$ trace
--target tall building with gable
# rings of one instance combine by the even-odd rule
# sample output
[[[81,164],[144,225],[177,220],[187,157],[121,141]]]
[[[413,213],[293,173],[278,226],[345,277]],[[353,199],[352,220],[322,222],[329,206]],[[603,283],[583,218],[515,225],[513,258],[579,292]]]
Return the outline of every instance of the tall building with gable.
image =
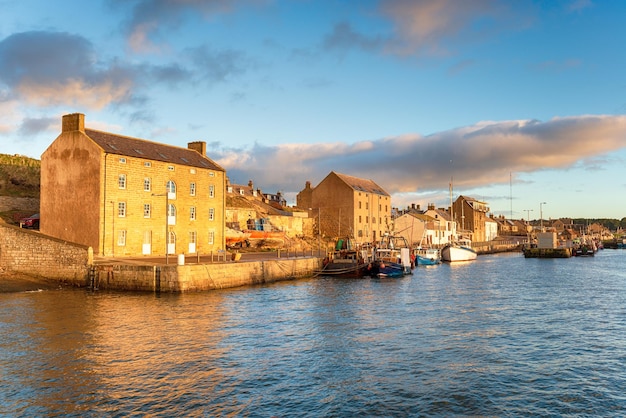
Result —
[[[41,212],[40,231],[46,235],[92,247],[96,256],[126,256],[207,253],[225,248],[224,224],[225,202],[225,170],[206,156],[206,142],[190,142],[187,148],[171,146],[150,141],[85,128],[84,114],[76,113],[63,116],[61,132],[41,156]]]

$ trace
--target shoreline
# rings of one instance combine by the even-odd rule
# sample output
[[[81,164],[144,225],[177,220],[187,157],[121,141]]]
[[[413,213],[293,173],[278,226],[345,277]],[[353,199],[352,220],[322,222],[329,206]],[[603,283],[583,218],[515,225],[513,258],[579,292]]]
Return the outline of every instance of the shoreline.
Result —
[[[10,272],[4,272],[0,271],[0,293],[15,293],[36,291],[45,290],[58,290],[63,288],[64,286],[57,281],[50,279],[35,277],[20,273]]]

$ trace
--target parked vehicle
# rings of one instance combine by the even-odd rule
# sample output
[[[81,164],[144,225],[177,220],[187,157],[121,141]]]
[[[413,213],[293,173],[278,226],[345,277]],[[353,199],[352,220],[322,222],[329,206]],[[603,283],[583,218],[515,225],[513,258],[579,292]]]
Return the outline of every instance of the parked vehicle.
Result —
[[[39,229],[40,219],[40,214],[38,213],[25,218],[20,219],[20,225],[22,228]]]

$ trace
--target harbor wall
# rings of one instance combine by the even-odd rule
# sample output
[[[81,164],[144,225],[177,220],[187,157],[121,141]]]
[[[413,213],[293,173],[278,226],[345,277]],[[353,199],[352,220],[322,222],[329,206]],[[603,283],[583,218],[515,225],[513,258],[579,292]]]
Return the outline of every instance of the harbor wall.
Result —
[[[479,254],[490,254],[502,252],[506,252],[521,251],[522,245],[521,240],[516,239],[514,240],[502,240],[498,241],[476,242],[472,242],[472,248]]]
[[[89,266],[93,263],[93,250],[89,247],[72,243],[44,235],[38,232],[20,228],[0,222],[0,267],[2,271],[20,273],[36,277],[42,277],[77,286],[85,286]]]
[[[205,291],[276,282],[311,276],[316,271],[320,269],[320,259],[315,256],[305,258],[279,259],[246,262],[166,266],[131,265],[113,264],[92,266],[89,276],[89,286],[103,290],[146,291],[173,293],[194,292]]]

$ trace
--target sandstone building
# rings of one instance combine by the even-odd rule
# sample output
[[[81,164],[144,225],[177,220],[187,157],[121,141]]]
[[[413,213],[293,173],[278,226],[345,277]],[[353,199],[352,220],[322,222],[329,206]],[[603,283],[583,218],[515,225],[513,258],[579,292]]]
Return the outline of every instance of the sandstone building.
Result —
[[[225,202],[225,170],[206,156],[206,144],[202,142],[190,142],[187,148],[175,147],[144,140],[85,128],[84,114],[76,113],[63,116],[61,133],[41,156],[41,172],[40,229],[43,234],[92,247],[96,256],[124,256],[207,253],[225,248],[224,224]]]
[[[373,181],[338,173],[332,171],[315,187],[313,189],[308,181],[304,189],[297,196],[297,206],[302,209],[308,209],[310,217],[316,219],[317,233],[323,236],[331,238],[349,236],[354,238],[357,243],[367,243],[379,241],[383,235],[391,230],[391,208],[390,195]]]

